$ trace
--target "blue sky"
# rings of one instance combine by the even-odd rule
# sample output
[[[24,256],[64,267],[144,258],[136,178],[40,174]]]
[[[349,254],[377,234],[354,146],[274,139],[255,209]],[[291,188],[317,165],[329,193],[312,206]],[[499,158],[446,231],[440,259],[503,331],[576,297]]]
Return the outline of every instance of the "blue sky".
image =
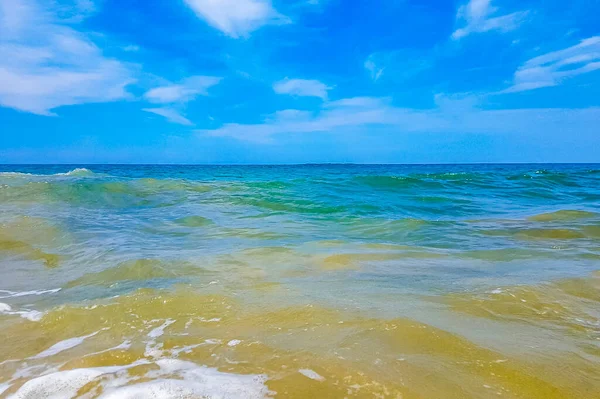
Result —
[[[558,1],[472,0],[463,1],[383,0],[0,0],[0,163],[294,163],[317,162],[394,163],[507,162],[600,162],[600,3],[593,0]]]

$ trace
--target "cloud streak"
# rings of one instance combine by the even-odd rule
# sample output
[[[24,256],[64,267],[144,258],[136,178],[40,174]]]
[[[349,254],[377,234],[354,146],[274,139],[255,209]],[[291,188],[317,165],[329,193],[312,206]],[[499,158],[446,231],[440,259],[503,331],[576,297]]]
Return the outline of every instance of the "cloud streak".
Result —
[[[151,89],[144,94],[144,98],[149,102],[155,104],[161,104],[166,106],[154,108],[144,108],[143,111],[153,113],[163,117],[173,123],[190,126],[194,124],[178,109],[183,108],[185,104],[193,100],[201,95],[208,95],[208,89],[213,86],[217,85],[222,79],[218,77],[206,76],[194,76],[188,78],[177,84],[169,84]]]
[[[453,40],[458,40],[475,33],[482,33],[492,31],[506,32],[514,30],[523,22],[527,14],[526,10],[502,15],[497,15],[498,8],[491,5],[491,0],[470,0],[469,2],[458,9],[457,16],[457,22],[463,26],[455,30],[451,36]]]
[[[559,85],[564,80],[600,69],[600,36],[595,36],[583,40],[576,45],[560,50],[544,54],[531,59],[525,62],[515,73],[513,86],[503,91],[506,92],[518,92]]]
[[[161,116],[165,118],[170,122],[182,125],[188,126],[192,126],[193,124],[191,121],[181,114],[176,109],[165,107],[161,108],[146,108],[142,109],[143,111],[155,114]]]
[[[477,107],[476,97],[452,97],[437,95],[436,106],[430,109],[421,109],[405,108],[393,106],[389,98],[363,97],[348,98],[327,103],[316,113],[297,110],[286,110],[270,115],[261,124],[244,124],[230,123],[214,130],[199,130],[197,134],[221,137],[230,137],[240,140],[267,143],[273,142],[274,136],[282,134],[321,133],[337,133],[342,134],[351,130],[360,130],[366,133],[373,127],[385,127],[400,134],[405,133],[425,132],[496,134],[522,134],[543,133],[549,129],[563,129],[565,133],[571,132],[581,134],[591,132],[600,116],[600,107],[582,109],[513,109],[485,110]]]
[[[194,76],[188,78],[177,84],[169,84],[151,89],[144,94],[145,99],[153,103],[183,103],[191,101],[200,95],[208,95],[207,91],[210,87],[214,86],[220,82],[222,78],[209,76]]]
[[[317,80],[291,79],[287,78],[277,82],[273,86],[273,90],[279,94],[286,94],[296,96],[317,97],[326,100],[327,98],[327,92],[331,88]]]

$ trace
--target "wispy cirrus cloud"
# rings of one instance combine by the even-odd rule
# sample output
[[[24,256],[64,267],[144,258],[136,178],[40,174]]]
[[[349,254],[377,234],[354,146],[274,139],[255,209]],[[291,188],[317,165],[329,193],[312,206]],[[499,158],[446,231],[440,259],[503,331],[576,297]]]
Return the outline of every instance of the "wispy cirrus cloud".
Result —
[[[377,81],[382,75],[385,69],[385,67],[383,67],[377,64],[375,60],[373,54],[366,59],[366,60],[364,64],[365,69],[368,71],[370,76],[373,81]]]
[[[515,72],[513,86],[503,91],[506,92],[518,92],[559,85],[564,80],[600,69],[600,36],[595,36],[583,40],[579,43],[573,46],[560,50],[551,52],[538,56],[527,61]]]
[[[189,126],[193,125],[193,123],[179,112],[179,111],[173,108],[165,107],[160,108],[146,108],[142,109],[143,111],[155,114],[161,116],[165,118],[170,122],[182,125]]]
[[[75,30],[72,24],[77,22],[77,8],[67,10],[64,5],[59,9],[50,6],[54,4],[40,3],[34,0],[0,0],[0,105],[26,112],[42,115],[54,115],[53,110],[61,106],[88,103],[113,101],[130,97],[125,87],[134,82],[134,68],[118,60],[105,57],[99,47],[95,45],[85,33]],[[91,12],[93,3],[77,2],[83,12]]]
[[[168,84],[151,89],[144,94],[145,99],[153,103],[183,103],[191,101],[200,95],[208,95],[208,89],[217,84],[223,79],[219,77],[209,76],[192,76],[176,84]]]
[[[405,49],[400,49],[393,51],[375,52],[369,55],[364,63],[364,67],[367,71],[374,82],[378,81],[384,75],[392,80],[401,81],[412,77],[430,68],[432,64],[431,55],[418,51]]]
[[[142,111],[153,113],[162,116],[172,123],[184,125],[194,125],[183,113],[181,109],[189,102],[201,95],[208,95],[208,89],[216,85],[223,79],[219,77],[207,76],[192,76],[176,84],[171,83],[148,90],[143,96],[148,102],[156,104],[163,104],[163,107],[151,108],[146,108]]]
[[[200,130],[197,134],[221,137],[229,137],[241,140],[262,143],[270,143],[274,141],[274,137],[281,134],[322,133],[341,133],[359,130],[366,132],[371,128],[377,126],[391,129],[399,134],[421,132],[425,133],[438,132],[451,133],[504,134],[526,134],[543,133],[551,129],[561,129],[566,133],[590,134],[595,131],[594,125],[600,116],[600,108],[596,107],[580,109],[549,108],[531,109],[507,109],[487,110],[479,108],[477,98],[473,96],[452,96],[438,95],[435,99],[436,106],[429,109],[418,109],[393,106],[389,98],[367,97],[348,98],[325,103],[321,109],[315,112],[296,110],[288,110],[280,111],[266,117],[263,123],[255,124],[244,124],[230,123],[213,130]]]
[[[327,100],[327,93],[331,88],[318,80],[294,79],[286,78],[273,84],[273,90],[279,94],[286,94],[295,96],[318,97],[324,100]]]
[[[271,0],[184,0],[187,5],[201,18],[214,28],[218,29],[228,36],[235,38],[243,37],[248,35],[252,32],[267,24],[281,24],[290,23],[290,19],[278,13],[272,5]]]
[[[453,40],[458,40],[471,34],[493,31],[506,32],[516,29],[524,20],[528,11],[520,11],[502,15],[498,15],[498,8],[491,5],[491,0],[469,0],[469,2],[461,6],[458,10],[456,18],[461,27],[455,30],[451,36]]]

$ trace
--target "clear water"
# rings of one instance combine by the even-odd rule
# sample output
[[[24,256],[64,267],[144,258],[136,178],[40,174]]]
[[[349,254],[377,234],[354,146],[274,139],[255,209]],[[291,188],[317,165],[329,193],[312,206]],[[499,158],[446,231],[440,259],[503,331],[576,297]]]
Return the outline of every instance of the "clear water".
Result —
[[[531,398],[600,397],[600,350],[600,165],[397,165],[214,166],[0,165],[0,337],[0,396],[37,398],[57,390],[56,397],[277,397]]]

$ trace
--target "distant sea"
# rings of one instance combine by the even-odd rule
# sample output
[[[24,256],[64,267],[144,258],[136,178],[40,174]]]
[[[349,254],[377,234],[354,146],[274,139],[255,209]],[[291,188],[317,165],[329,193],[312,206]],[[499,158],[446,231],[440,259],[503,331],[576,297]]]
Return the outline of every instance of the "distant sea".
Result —
[[[600,164],[487,164],[483,165],[309,165],[287,166],[94,165],[0,165],[0,398],[423,398],[578,398],[600,398]]]

